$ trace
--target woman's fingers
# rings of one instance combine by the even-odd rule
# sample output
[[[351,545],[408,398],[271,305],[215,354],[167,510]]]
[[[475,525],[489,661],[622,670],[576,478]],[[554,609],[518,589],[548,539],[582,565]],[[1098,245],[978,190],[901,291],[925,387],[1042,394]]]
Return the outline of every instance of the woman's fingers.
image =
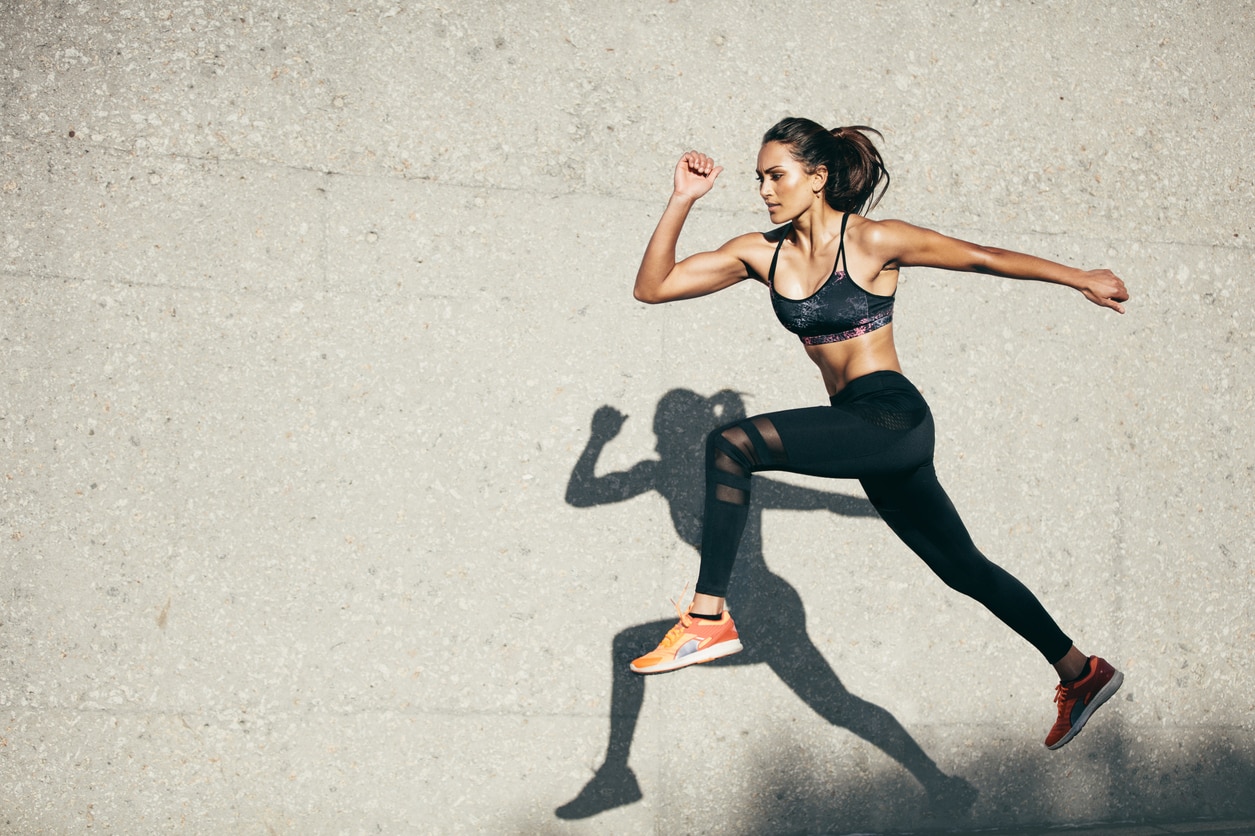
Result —
[[[709,175],[715,167],[713,159],[706,155],[696,151],[689,151],[682,158],[692,172],[700,174],[704,176]]]
[[[715,176],[724,169],[716,165],[713,159],[709,156],[696,151],[689,151],[682,157],[682,161],[692,173],[698,174],[704,177]]]
[[[1108,270],[1089,271],[1092,278],[1085,294],[1096,304],[1113,309],[1119,313],[1124,313],[1125,309],[1120,303],[1126,301],[1130,298],[1124,282]]]
[[[688,151],[680,159],[676,168],[676,189],[682,193],[698,197],[704,195],[713,185],[715,179],[723,169],[715,164],[711,157],[696,151]]]

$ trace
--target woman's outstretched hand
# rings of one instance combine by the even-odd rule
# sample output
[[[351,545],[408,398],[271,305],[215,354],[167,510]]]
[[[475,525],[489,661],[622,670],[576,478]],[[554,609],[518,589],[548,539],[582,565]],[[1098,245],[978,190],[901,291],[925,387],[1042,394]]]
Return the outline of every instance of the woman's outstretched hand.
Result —
[[[1129,300],[1129,294],[1123,281],[1109,270],[1105,269],[1084,271],[1082,284],[1078,289],[1093,303],[1100,306],[1110,308],[1122,314],[1126,311],[1120,303]]]
[[[717,177],[723,170],[722,166],[717,166],[710,157],[695,151],[689,151],[682,156],[676,166],[674,180],[674,191],[676,195],[697,199],[703,196],[711,190]]]

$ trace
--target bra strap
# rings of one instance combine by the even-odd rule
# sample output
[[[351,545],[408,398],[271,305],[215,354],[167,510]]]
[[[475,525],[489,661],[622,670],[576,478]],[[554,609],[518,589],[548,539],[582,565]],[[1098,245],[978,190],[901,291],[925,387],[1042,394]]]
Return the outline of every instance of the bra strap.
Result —
[[[774,290],[774,276],[781,247],[785,238],[784,234],[782,234],[775,250],[769,271],[767,283],[768,283],[768,287]]]
[[[850,212],[843,215],[840,233],[839,247],[837,257],[834,263],[834,272],[839,265],[848,277],[848,265],[845,261],[844,246],[844,235]]]

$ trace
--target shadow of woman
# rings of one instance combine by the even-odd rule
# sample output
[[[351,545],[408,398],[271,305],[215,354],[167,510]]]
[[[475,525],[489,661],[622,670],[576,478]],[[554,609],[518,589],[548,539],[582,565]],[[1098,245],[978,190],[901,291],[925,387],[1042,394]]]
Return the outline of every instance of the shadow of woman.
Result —
[[[729,594],[745,651],[701,666],[705,668],[765,663],[797,696],[832,725],[845,728],[895,759],[922,784],[934,811],[956,816],[969,810],[978,793],[963,779],[945,775],[888,711],[848,692],[807,633],[805,610],[796,589],[766,566],[762,553],[761,514],[763,510],[823,510],[849,517],[876,517],[875,509],[865,499],[796,487],[756,475],[747,525]],[[659,459],[642,461],[625,471],[597,477],[594,466],[607,443],[619,434],[626,417],[611,406],[602,406],[594,413],[590,438],[571,475],[565,499],[570,505],[584,508],[624,501],[653,490],[667,500],[673,525],[682,540],[697,549],[701,540],[705,436],[710,429],[746,416],[740,395],[725,390],[708,399],[686,389],[673,389],[660,400],[654,422]],[[554,812],[561,819],[582,819],[643,798],[628,761],[647,678],[629,671],[629,660],[654,647],[674,622],[673,618],[628,627],[615,637],[612,654],[612,698],[609,739],[604,763],[577,796]]]

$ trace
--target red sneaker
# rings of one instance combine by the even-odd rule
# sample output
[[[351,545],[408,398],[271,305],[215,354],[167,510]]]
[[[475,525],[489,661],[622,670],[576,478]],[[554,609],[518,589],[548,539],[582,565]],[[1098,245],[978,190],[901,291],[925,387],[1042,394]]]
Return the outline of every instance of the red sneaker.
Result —
[[[719,620],[710,620],[692,617],[687,611],[680,611],[677,603],[676,608],[680,618],[679,622],[669,631],[655,650],[632,661],[630,665],[632,671],[639,674],[648,674],[666,672],[690,665],[706,662],[736,653],[743,649],[735,626],[728,611],[722,613]]]
[[[1052,750],[1062,747],[1078,734],[1092,714],[1120,688],[1124,675],[1098,656],[1090,656],[1089,661],[1090,671],[1088,675],[1068,683],[1060,683],[1057,687],[1055,701],[1058,706],[1058,718],[1045,741],[1045,745]]]

